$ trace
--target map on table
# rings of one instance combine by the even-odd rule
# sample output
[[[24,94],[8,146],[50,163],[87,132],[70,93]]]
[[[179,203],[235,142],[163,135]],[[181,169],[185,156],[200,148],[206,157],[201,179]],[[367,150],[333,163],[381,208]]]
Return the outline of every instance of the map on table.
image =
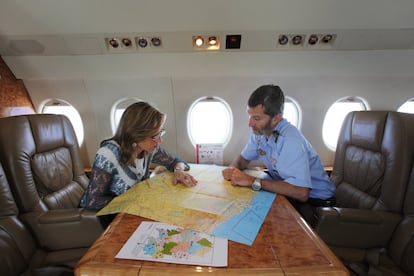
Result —
[[[165,172],[134,185],[131,189],[115,198],[97,214],[97,216],[122,212],[140,216],[161,222],[214,235],[237,242],[249,245],[253,244],[259,230],[275,198],[276,194],[263,191],[257,192],[245,187],[232,186],[230,182],[223,179],[221,171],[226,167],[211,165],[191,164],[190,174],[198,180],[197,186],[189,188],[181,184],[173,185],[173,173]],[[260,171],[250,170],[246,173],[257,176],[264,173]]]
[[[163,223],[143,221],[124,245],[116,256],[116,258],[162,262],[184,264],[207,266],[222,267],[227,266],[227,253],[228,243],[226,239],[217,237],[193,230],[178,227]]]

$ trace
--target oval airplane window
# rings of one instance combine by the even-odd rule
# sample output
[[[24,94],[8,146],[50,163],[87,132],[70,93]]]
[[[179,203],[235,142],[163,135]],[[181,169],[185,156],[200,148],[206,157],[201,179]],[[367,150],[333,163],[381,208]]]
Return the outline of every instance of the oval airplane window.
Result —
[[[408,100],[399,107],[397,111],[399,112],[408,113],[414,114],[414,98],[412,98]]]
[[[330,106],[326,114],[324,119],[322,132],[323,140],[326,146],[333,151],[337,150],[336,149],[337,143],[341,127],[344,120],[347,114],[352,111],[368,110],[369,108],[368,103],[363,99],[359,97],[349,96],[351,97],[345,97],[338,100]]]
[[[118,100],[113,106],[111,110],[110,117],[110,118],[112,133],[115,134],[117,128],[120,120],[124,112],[128,106],[136,102],[140,102],[141,100],[134,98],[125,98]]]
[[[233,124],[232,112],[228,104],[223,100],[217,97],[206,97],[196,100],[190,107],[187,118],[187,126],[190,139],[194,146],[197,144],[223,144],[223,148],[229,141],[231,136]]]
[[[47,114],[59,114],[64,115],[69,118],[70,122],[71,122],[77,137],[78,143],[80,147],[84,140],[84,129],[82,120],[80,115],[78,111],[69,103],[63,100],[59,99],[50,99],[43,102],[40,106],[40,113]]]
[[[299,104],[293,99],[289,97],[286,97],[285,100],[283,116],[288,121],[299,129],[300,129],[301,123],[301,110]]]

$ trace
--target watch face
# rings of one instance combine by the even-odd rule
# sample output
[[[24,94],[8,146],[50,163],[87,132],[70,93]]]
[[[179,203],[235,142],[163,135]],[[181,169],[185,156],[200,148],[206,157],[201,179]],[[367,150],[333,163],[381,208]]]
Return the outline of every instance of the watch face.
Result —
[[[255,179],[255,180],[252,185],[252,189],[256,191],[258,191],[262,188],[261,187],[260,179]]]

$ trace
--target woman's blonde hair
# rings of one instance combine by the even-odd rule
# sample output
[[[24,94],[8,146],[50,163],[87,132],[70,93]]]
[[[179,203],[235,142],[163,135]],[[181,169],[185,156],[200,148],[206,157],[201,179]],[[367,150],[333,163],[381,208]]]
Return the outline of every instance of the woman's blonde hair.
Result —
[[[128,165],[132,165],[136,157],[136,152],[133,143],[138,143],[149,137],[156,135],[164,124],[166,120],[166,115],[153,106],[146,102],[137,102],[127,107],[121,118],[115,134],[111,139],[115,140],[121,146],[121,162]]]

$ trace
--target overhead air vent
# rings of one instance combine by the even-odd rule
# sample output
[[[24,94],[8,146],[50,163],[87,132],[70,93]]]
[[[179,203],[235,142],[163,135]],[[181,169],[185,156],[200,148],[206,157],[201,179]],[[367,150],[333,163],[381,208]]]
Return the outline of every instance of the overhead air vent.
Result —
[[[135,52],[138,50],[149,48],[162,48],[162,40],[160,36],[137,36],[133,37],[125,36],[122,37],[116,36],[112,37],[106,37],[105,40],[107,48],[110,52],[115,53],[120,52],[118,53],[125,52]]]
[[[132,40],[128,37],[110,37],[112,38],[107,38],[105,39],[109,50],[118,49],[131,49],[133,48],[133,44]]]
[[[328,49],[332,47],[336,37],[336,34],[318,34],[314,33],[308,34],[294,34],[291,33],[287,34],[279,34],[277,37],[277,48],[292,49],[303,49],[307,48],[318,49]]]

